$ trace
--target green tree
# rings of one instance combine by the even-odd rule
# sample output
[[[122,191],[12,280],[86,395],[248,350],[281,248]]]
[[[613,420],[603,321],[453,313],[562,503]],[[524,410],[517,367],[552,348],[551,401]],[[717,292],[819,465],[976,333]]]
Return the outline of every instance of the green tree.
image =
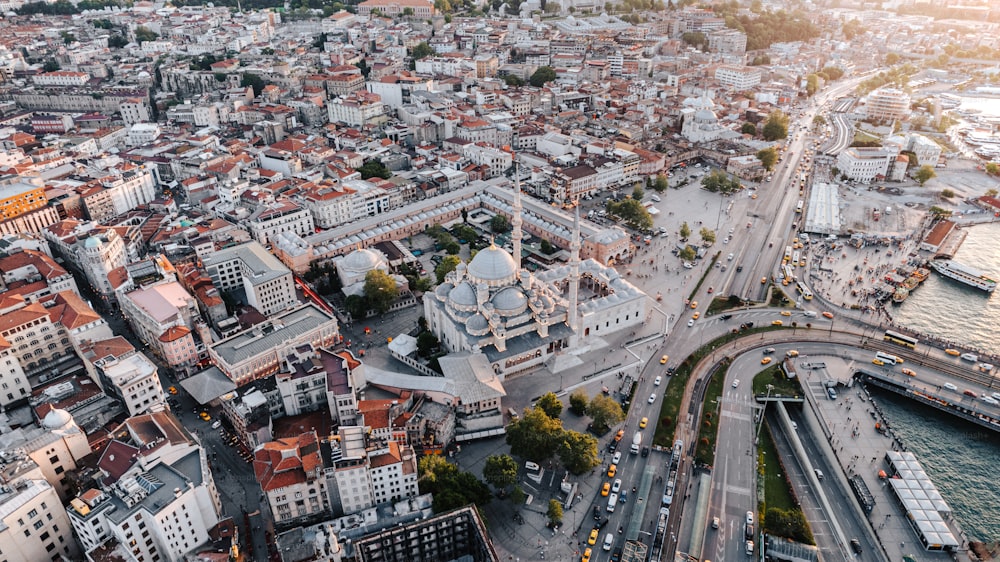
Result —
[[[255,96],[260,96],[261,93],[266,84],[262,77],[256,74],[247,72],[242,74],[241,81],[241,87],[252,87]]]
[[[366,318],[370,309],[367,301],[362,295],[349,295],[345,300],[345,306],[350,315],[356,322]]]
[[[844,72],[841,68],[833,66],[827,66],[822,69],[821,73],[825,76],[830,80],[837,80],[841,78],[844,74]]]
[[[518,76],[513,74],[509,74],[504,77],[505,84],[511,87],[520,87],[525,84],[524,80]]]
[[[421,458],[418,462],[418,486],[421,494],[430,493],[434,495],[433,506],[435,513],[439,513],[460,507],[472,503],[479,505],[485,505],[491,501],[491,495],[488,487],[471,473],[459,470],[457,466],[438,455],[428,455]]]
[[[544,394],[536,401],[535,408],[541,408],[551,419],[558,419],[562,412],[564,406],[554,392],[549,392]]]
[[[141,45],[143,43],[149,41],[154,41],[160,36],[148,28],[141,25],[136,27],[134,34],[136,42]]]
[[[368,159],[362,166],[356,170],[361,174],[362,179],[366,180],[374,177],[378,177],[384,179],[388,179],[392,176],[392,172],[379,161],[375,159]]]
[[[588,415],[592,418],[594,428],[599,432],[619,423],[625,419],[625,415],[620,404],[610,397],[603,394],[597,394],[591,399],[587,409]]]
[[[439,339],[431,332],[427,330],[420,332],[417,338],[417,352],[420,357],[426,358],[430,357],[439,345]]]
[[[77,41],[77,37],[72,33],[68,31],[60,31],[60,35],[65,45],[68,45],[76,41]]]
[[[779,110],[775,110],[769,115],[768,119],[763,128],[762,133],[763,138],[768,141],[772,141],[787,138],[789,118],[784,113]]]
[[[434,49],[426,42],[421,42],[412,49],[411,56],[414,60],[419,60],[426,57],[430,56],[434,54]]]
[[[540,245],[540,251],[546,255],[550,255],[554,253],[558,249],[550,242],[546,239],[542,239]]]
[[[645,194],[643,188],[637,184],[634,188],[632,194],[632,198],[640,202],[644,197]]]
[[[708,43],[706,35],[700,32],[686,32],[681,37],[684,42],[698,49],[703,50],[707,47]]]
[[[506,232],[510,230],[510,225],[508,220],[505,216],[497,214],[493,216],[490,221],[491,231],[495,233],[502,233]]]
[[[942,208],[938,206],[933,206],[928,209],[929,213],[937,219],[946,218],[952,216],[952,211]]]
[[[808,96],[813,96],[819,88],[819,77],[815,74],[812,73],[806,76],[806,92]]]
[[[948,189],[946,188],[940,192],[940,196],[943,198],[948,199],[954,198],[956,194],[955,193],[952,189]]]
[[[61,67],[57,61],[53,58],[50,58],[45,61],[42,68],[44,72],[53,72],[57,71],[61,69]]]
[[[704,188],[712,193],[719,192],[726,194],[734,193],[739,190],[741,186],[738,180],[729,177],[726,173],[721,170],[715,170],[701,179],[701,183]]]
[[[772,171],[778,159],[778,152],[772,147],[768,147],[757,152],[756,157],[768,172]]]
[[[985,170],[988,175],[995,176],[1000,176],[1000,165],[994,162],[991,162],[986,164]]]
[[[456,269],[461,260],[457,255],[446,255],[434,269],[438,284],[443,283],[447,274]]]
[[[929,165],[922,165],[914,174],[914,179],[922,186],[928,181],[936,177],[936,173],[933,167]]]
[[[547,516],[552,526],[556,526],[562,524],[563,512],[561,503],[556,499],[551,499],[549,502],[547,512]]]
[[[746,134],[752,136],[756,136],[757,132],[756,124],[749,122],[745,122],[741,127],[741,133]]]
[[[991,188],[984,193],[984,196],[989,197],[996,198],[998,194],[999,193],[997,189],[993,188]]]
[[[898,63],[900,59],[900,57],[898,54],[889,52],[885,58],[885,66],[892,66]]]
[[[483,470],[483,479],[489,484],[500,490],[517,482],[518,466],[516,462],[510,455],[503,454],[501,455],[491,455],[486,458]]]
[[[652,188],[659,193],[663,193],[668,189],[669,185],[669,180],[667,176],[663,174],[658,174],[653,184]]]
[[[697,252],[694,247],[689,245],[678,252],[678,257],[684,261],[693,261],[697,256]]]
[[[597,439],[592,435],[570,430],[564,431],[558,449],[558,454],[561,462],[572,474],[577,475],[583,474],[601,464],[597,451]]]
[[[476,240],[478,234],[475,229],[465,224],[461,224],[453,227],[453,233],[459,240],[463,240],[467,243]]]
[[[574,414],[582,416],[586,414],[589,400],[589,398],[586,392],[582,390],[577,390],[572,393],[569,398],[570,405],[570,409]]]
[[[700,229],[699,234],[705,245],[708,246],[715,243],[716,239],[716,235],[714,231],[706,227]]]
[[[540,408],[525,409],[522,417],[507,426],[506,441],[511,448],[511,454],[520,457],[536,462],[539,462],[551,456],[556,449],[563,432],[562,424],[559,419],[552,419]]]
[[[108,44],[109,48],[119,49],[124,47],[128,44],[128,40],[123,36],[119,34],[112,34],[108,39]]]
[[[523,489],[519,486],[514,486],[514,487],[509,497],[511,501],[514,505],[520,505],[524,503],[526,499],[526,494]]]
[[[690,237],[691,231],[690,227],[686,221],[681,224],[679,231],[679,235],[681,239],[686,239]]]
[[[261,49],[261,54],[267,56],[269,56],[274,55],[275,51],[273,48],[269,47],[265,47]]]
[[[822,115],[818,114],[814,116],[812,121],[814,125],[816,125],[821,126],[826,124],[827,122],[826,118]]]
[[[529,80],[530,84],[535,87],[540,87],[549,82],[555,81],[557,77],[554,69],[550,66],[541,66],[533,73]]]
[[[606,211],[611,215],[619,217],[628,226],[636,230],[644,231],[650,229],[653,224],[652,218],[647,209],[643,206],[641,202],[634,199],[626,199],[620,202],[610,201],[606,205]]]

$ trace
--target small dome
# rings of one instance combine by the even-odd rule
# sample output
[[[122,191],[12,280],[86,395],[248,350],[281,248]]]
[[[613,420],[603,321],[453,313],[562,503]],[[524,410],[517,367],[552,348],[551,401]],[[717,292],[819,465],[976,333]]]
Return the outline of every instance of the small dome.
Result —
[[[475,279],[480,281],[491,282],[503,281],[513,278],[516,272],[516,265],[512,255],[492,244],[487,248],[480,250],[468,266],[468,274]]]
[[[509,313],[518,313],[524,310],[527,305],[527,299],[523,293],[516,287],[508,287],[498,292],[490,301],[498,311]]]
[[[714,112],[709,109],[702,109],[697,111],[694,118],[696,122],[705,123],[714,123],[718,121],[718,117]]]
[[[50,430],[55,430],[62,429],[73,422],[72,416],[65,410],[56,408],[52,408],[45,417],[42,423],[43,427]]]
[[[357,249],[344,258],[341,262],[341,267],[347,271],[356,272],[364,272],[371,271],[379,267],[382,263],[381,257],[373,251],[368,249]]]
[[[470,335],[477,336],[481,336],[486,335],[489,331],[489,326],[486,318],[479,314],[470,317],[466,323],[466,330]]]
[[[475,291],[469,283],[460,283],[451,290],[449,294],[449,301],[457,306],[476,306],[477,302]]]

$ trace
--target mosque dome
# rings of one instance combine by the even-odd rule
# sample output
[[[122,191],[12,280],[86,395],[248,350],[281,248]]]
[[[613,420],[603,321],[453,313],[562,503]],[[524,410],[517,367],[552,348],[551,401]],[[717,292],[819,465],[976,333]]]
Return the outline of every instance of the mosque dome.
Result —
[[[458,307],[476,307],[477,303],[477,299],[475,291],[471,285],[465,281],[455,286],[449,293],[448,298],[452,305]]]
[[[487,319],[480,314],[473,315],[466,322],[466,331],[473,336],[483,336],[489,333],[489,325]]]
[[[52,430],[57,430],[65,428],[68,425],[73,423],[73,419],[71,414],[65,410],[56,408],[52,408],[45,417],[42,424],[45,429]]]
[[[514,279],[516,272],[516,263],[512,256],[504,250],[492,244],[487,248],[479,251],[468,266],[468,273],[474,280],[485,282],[490,285],[496,285],[506,281]]]
[[[718,117],[712,110],[707,108],[699,109],[695,114],[695,121],[701,123],[714,123],[718,121]]]
[[[366,272],[371,271],[379,267],[382,263],[380,256],[373,251],[368,249],[360,248],[348,254],[342,261],[340,265],[344,270],[352,272]]]
[[[525,310],[528,300],[521,290],[516,287],[507,287],[498,292],[490,301],[498,312],[509,315],[519,313]]]

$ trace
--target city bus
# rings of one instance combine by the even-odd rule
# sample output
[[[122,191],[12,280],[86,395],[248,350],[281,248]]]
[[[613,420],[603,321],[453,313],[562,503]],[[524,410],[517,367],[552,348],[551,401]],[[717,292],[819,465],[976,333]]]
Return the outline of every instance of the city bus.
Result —
[[[894,331],[887,330],[884,335],[884,341],[885,341],[913,349],[914,349],[918,342],[917,338],[910,337]]]
[[[900,361],[898,357],[894,355],[888,354],[881,352],[877,352],[875,358],[885,364],[890,365],[895,365]]]
[[[800,252],[798,251],[794,251],[790,265],[793,267],[797,267],[800,261]]]
[[[801,213],[803,210],[804,204],[804,200],[799,200],[796,209],[796,213]]]
[[[808,301],[813,299],[813,295],[809,289],[808,289],[801,281],[797,283],[797,288],[798,292],[802,295],[803,299]]]

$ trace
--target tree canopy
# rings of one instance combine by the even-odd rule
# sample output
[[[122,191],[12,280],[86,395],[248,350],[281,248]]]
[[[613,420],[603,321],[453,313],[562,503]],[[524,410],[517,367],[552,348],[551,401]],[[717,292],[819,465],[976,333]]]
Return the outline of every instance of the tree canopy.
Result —
[[[763,138],[768,141],[773,141],[787,138],[789,120],[788,116],[779,110],[775,110],[769,116],[763,128],[762,133]]]
[[[655,191],[662,193],[669,187],[669,181],[667,176],[663,174],[658,174],[652,186]]]
[[[720,192],[723,194],[729,194],[737,192],[741,189],[741,185],[738,179],[732,178],[727,174],[720,170],[715,170],[701,179],[701,183],[704,188],[711,192]]]
[[[608,214],[618,217],[628,226],[634,229],[642,231],[650,229],[653,225],[652,218],[647,209],[643,206],[641,202],[634,199],[626,199],[620,202],[610,201],[606,202],[606,210]]]
[[[491,230],[495,233],[503,233],[509,231],[511,227],[509,222],[506,216],[497,214],[493,216],[490,221],[490,226]]]
[[[936,177],[936,173],[933,167],[929,165],[922,165],[914,174],[914,179],[922,186],[928,181]]]
[[[392,304],[400,296],[394,279],[385,272],[379,269],[375,269],[366,273],[364,285],[364,291],[365,297],[371,307],[381,314],[386,313]]]
[[[434,497],[433,502],[433,509],[436,514],[472,503],[480,506],[489,503],[492,498],[488,487],[471,473],[459,470],[457,466],[447,461],[444,457],[437,455],[428,455],[421,458],[418,462],[418,486],[421,494],[431,493]]]
[[[374,177],[378,177],[386,180],[392,176],[392,172],[378,160],[374,159],[369,159],[359,168],[356,169],[361,175],[362,179],[366,180]]]
[[[549,457],[555,450],[563,431],[561,420],[550,418],[541,408],[529,408],[524,410],[523,417],[507,425],[506,441],[510,445],[512,454],[535,462],[539,462]]]
[[[424,41],[417,44],[413,49],[411,53],[411,57],[415,60],[419,60],[426,57],[430,56],[434,54],[434,50],[428,43]]]
[[[603,394],[597,394],[591,399],[586,412],[592,417],[594,429],[603,430],[623,421],[625,419],[625,415],[619,403],[610,397]]]
[[[686,221],[680,225],[679,232],[680,238],[685,239],[689,238],[691,234],[691,229]]]
[[[545,84],[556,80],[556,71],[550,66],[541,66],[533,73],[529,80],[530,84],[535,87],[541,87]]]
[[[491,455],[487,457],[483,469],[483,477],[486,482],[498,489],[503,489],[510,485],[516,483],[517,479],[518,466],[516,462],[510,455],[503,454],[501,455]]]
[[[548,392],[540,397],[535,403],[535,407],[542,409],[551,419],[558,419],[563,411],[563,404],[554,392]]]
[[[571,430],[566,430],[563,435],[559,444],[558,454],[561,462],[571,473],[577,475],[582,474],[601,464],[597,451],[597,439],[591,435]]]
[[[706,227],[700,229],[699,235],[706,245],[714,244],[716,240],[716,235],[714,231]]]
[[[456,269],[461,260],[457,255],[446,255],[435,268],[435,275],[439,284],[444,282],[445,276],[450,272]]]
[[[757,135],[757,128],[755,124],[750,122],[745,122],[741,127],[741,134],[747,134],[753,136]]]
[[[778,159],[777,151],[772,147],[768,147],[757,152],[756,156],[763,166],[768,171],[772,171]]]

